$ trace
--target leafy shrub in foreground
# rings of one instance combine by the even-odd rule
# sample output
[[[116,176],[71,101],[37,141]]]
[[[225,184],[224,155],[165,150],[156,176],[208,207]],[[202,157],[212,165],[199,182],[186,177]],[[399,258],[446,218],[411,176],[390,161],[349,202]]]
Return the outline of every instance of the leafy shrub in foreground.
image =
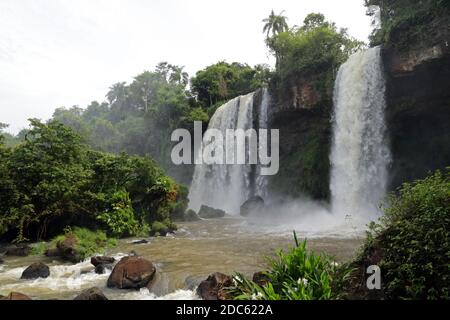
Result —
[[[236,274],[235,279],[236,286],[230,289],[232,295],[239,300],[327,300],[339,298],[340,286],[349,273],[348,267],[344,266],[339,267],[331,258],[325,255],[318,255],[306,249],[306,241],[300,244],[295,234],[294,234],[296,246],[287,252],[279,251],[276,259],[269,259],[270,270],[265,273],[270,280],[265,285],[261,286],[247,279],[242,274]]]
[[[439,171],[427,178],[413,183],[407,183],[402,186],[397,194],[391,194],[384,216],[378,224],[372,224],[371,229],[361,254],[354,264],[359,267],[375,264],[379,265],[382,271],[382,293],[385,298],[390,299],[450,299],[450,292],[450,168],[443,172]],[[370,297],[357,283],[362,283],[355,274],[351,276],[355,279],[347,290],[350,296],[362,298]]]

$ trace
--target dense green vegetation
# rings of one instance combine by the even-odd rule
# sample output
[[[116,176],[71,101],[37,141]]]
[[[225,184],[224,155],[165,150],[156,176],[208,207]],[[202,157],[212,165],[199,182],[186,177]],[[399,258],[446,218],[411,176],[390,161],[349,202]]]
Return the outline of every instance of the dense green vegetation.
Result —
[[[429,44],[448,32],[450,2],[447,0],[424,0],[420,1],[412,0],[365,0],[365,4],[368,8],[368,14],[376,17],[379,13],[379,21],[375,21],[375,28],[370,38],[372,45],[386,44],[401,49],[418,44]],[[437,25],[443,25],[438,32]]]
[[[380,223],[372,225],[367,241],[362,252],[355,263],[355,267],[359,268],[374,264],[379,265],[383,273],[383,287],[382,293],[385,298],[392,299],[450,299],[450,169],[443,172],[439,171],[427,178],[413,183],[405,183],[396,194],[390,195],[389,204]],[[361,273],[356,272],[353,276],[349,291],[351,296],[357,295],[364,297],[367,293],[359,287]]]
[[[185,191],[163,172],[151,158],[145,157],[130,156],[123,154],[117,156],[92,150],[83,143],[81,137],[71,129],[56,121],[45,124],[37,120],[31,120],[31,128],[27,133],[23,142],[13,148],[6,147],[0,137],[0,237],[22,241],[28,239],[45,239],[57,235],[67,226],[80,226],[104,230],[110,235],[118,237],[136,235],[141,228],[156,221],[170,223],[171,214],[186,209]]]
[[[329,257],[325,255],[317,255],[311,252],[306,249],[306,241],[300,244],[294,232],[295,246],[287,252],[279,251],[276,259],[269,258],[269,270],[265,273],[267,280],[264,285],[258,284],[248,279],[240,273],[235,276],[235,287],[230,288],[230,293],[235,299],[252,300],[327,300],[340,298],[341,287],[350,271],[347,266],[340,266]]]
[[[258,65],[253,68],[245,64],[220,62],[204,69],[196,73],[196,75],[192,80],[192,92],[197,98],[200,105],[206,108],[223,103],[237,96],[249,93],[267,85],[271,74],[268,66],[264,65]]]
[[[64,242],[73,244],[73,250],[69,256],[63,256],[61,257],[75,263],[82,261],[96,254],[104,254],[107,249],[116,246],[117,242],[114,238],[109,238],[103,231],[97,230],[96,232],[83,228],[79,228],[77,227],[72,230],[71,228],[66,228],[63,234],[54,238],[46,248],[49,249],[60,247]]]
[[[114,84],[107,93],[105,102],[94,101],[85,109],[75,106],[68,108],[62,107],[55,110],[52,118],[68,126],[77,132],[94,150],[118,154],[122,152],[132,155],[144,156],[149,155],[172,177],[186,185],[190,183],[193,167],[188,166],[178,167],[173,165],[170,156],[173,144],[170,140],[171,134],[176,128],[184,128],[193,131],[193,121],[202,121],[206,125],[217,107],[224,102],[239,95],[248,93],[267,84],[270,74],[269,67],[262,65],[253,68],[245,64],[220,62],[199,71],[191,81],[191,90],[188,90],[189,77],[183,68],[163,62],[157,65],[154,71],[146,71],[136,76],[130,84],[123,82]],[[7,145],[12,146],[18,143],[26,133],[26,129],[16,137],[4,133]]]
[[[326,20],[324,15],[316,13],[312,13],[307,16],[300,27],[294,27],[287,30],[283,27],[266,39],[266,43],[277,60],[277,66],[275,75],[273,79],[273,83],[279,96],[291,96],[290,90],[298,81],[307,80],[320,95],[331,98],[331,91],[338,69],[342,63],[346,61],[351,54],[363,47],[363,43],[349,36],[345,28],[338,30],[335,24]]]

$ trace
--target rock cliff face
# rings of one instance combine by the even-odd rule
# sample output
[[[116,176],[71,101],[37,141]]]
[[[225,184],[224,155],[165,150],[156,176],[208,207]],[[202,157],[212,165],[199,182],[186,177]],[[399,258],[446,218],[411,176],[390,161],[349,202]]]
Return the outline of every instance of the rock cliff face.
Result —
[[[307,79],[301,78],[291,84],[289,90],[284,90],[284,94],[279,94],[272,87],[272,104],[270,108],[269,128],[280,130],[280,170],[278,175],[269,178],[269,192],[275,195],[294,197],[305,195],[317,200],[328,199],[330,194],[329,187],[329,177],[330,169],[329,156],[331,140],[331,116],[332,106],[331,97],[332,87],[321,92],[314,87],[315,79]]]
[[[450,165],[450,52],[449,41],[441,40],[426,47],[420,47],[410,48],[401,52],[391,48],[384,49],[383,54],[386,75],[387,97],[387,122],[393,159],[390,175],[390,190],[395,189],[404,182],[424,177],[430,172]]]

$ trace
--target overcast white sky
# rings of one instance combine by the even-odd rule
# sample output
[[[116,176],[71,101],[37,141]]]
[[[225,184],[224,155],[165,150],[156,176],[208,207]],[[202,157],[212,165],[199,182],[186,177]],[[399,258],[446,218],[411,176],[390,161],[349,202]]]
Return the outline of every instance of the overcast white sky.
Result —
[[[28,125],[27,118],[49,119],[56,107],[78,105],[83,108],[92,100],[103,101],[109,86],[120,81],[130,81],[132,77],[145,70],[152,70],[157,63],[163,61],[185,66],[190,75],[210,64],[220,60],[244,62],[252,65],[272,62],[265,47],[261,20],[268,16],[272,7],[277,13],[284,10],[290,25],[300,24],[309,12],[321,12],[340,27],[346,27],[351,35],[365,41],[370,31],[370,18],[366,16],[362,0],[135,0],[0,0],[0,122],[11,124],[8,131],[15,133]]]

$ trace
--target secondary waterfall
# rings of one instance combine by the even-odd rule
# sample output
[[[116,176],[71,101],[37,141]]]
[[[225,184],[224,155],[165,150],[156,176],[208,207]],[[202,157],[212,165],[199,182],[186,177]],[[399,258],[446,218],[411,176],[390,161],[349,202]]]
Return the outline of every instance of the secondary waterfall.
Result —
[[[266,178],[259,176],[260,167],[253,165],[203,165],[196,165],[192,184],[189,192],[190,208],[197,211],[204,205],[223,210],[231,214],[238,214],[240,207],[247,199],[253,195],[265,195]],[[211,119],[208,128],[220,130],[225,138],[227,129],[241,129],[245,130],[252,129],[256,126],[263,128],[267,128],[267,112],[269,101],[269,94],[264,88],[259,110],[254,110],[254,105],[255,93],[251,93],[247,95],[238,97],[219,107]],[[223,146],[227,154],[234,150],[227,150],[227,146],[224,140]],[[204,139],[203,146],[207,143]]]
[[[332,210],[336,215],[348,216],[364,222],[377,217],[380,211],[379,207],[386,193],[387,175],[387,167],[391,159],[386,140],[385,109],[385,82],[383,74],[381,55],[381,49],[377,47],[353,55],[340,69],[336,80],[334,92],[334,130],[331,157],[332,170],[331,175]]]

